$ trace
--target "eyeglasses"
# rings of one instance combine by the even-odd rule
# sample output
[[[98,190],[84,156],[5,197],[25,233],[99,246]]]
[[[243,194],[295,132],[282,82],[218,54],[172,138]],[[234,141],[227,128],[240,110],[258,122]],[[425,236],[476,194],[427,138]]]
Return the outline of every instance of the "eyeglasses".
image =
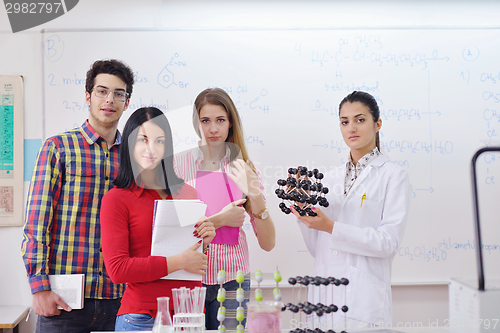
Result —
[[[102,98],[106,98],[109,94],[111,92],[113,93],[113,97],[118,101],[124,102],[125,100],[129,98],[130,94],[124,91],[120,90],[114,91],[107,88],[101,87],[94,87],[92,90],[94,91],[96,96]]]

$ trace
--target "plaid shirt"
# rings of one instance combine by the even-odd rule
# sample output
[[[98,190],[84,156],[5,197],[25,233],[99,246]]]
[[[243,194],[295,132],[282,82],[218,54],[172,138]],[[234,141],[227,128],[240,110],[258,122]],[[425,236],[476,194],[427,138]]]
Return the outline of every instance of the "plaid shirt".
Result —
[[[124,285],[113,283],[105,270],[101,247],[100,214],[101,198],[113,187],[112,183],[118,172],[121,136],[118,131],[116,141],[108,150],[107,144],[86,121],[81,127],[47,139],[38,154],[31,182],[27,203],[22,249],[22,253],[32,293],[51,289],[48,274],[85,274],[85,298],[116,299],[122,296]]]

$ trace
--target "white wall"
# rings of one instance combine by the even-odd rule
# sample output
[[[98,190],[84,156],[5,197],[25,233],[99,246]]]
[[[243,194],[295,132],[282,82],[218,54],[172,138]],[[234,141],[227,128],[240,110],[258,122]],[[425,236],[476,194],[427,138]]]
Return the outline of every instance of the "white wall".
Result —
[[[179,0],[172,1],[150,0],[111,0],[105,1],[81,0],[75,8],[60,18],[24,32],[12,34],[5,8],[0,6],[0,75],[23,75],[25,80],[25,139],[41,139],[41,116],[42,95],[41,88],[40,29],[64,30],[79,29],[170,29],[190,30],[217,29],[299,29],[396,28],[500,28],[500,2],[480,0],[456,1],[449,0],[375,1],[205,1]],[[447,286],[424,285],[420,286],[394,286],[394,322],[443,322],[448,316],[448,295]],[[20,255],[21,227],[0,227],[0,305],[31,305],[31,297]],[[34,332],[34,314],[28,323],[20,323],[20,333]],[[82,45],[84,49],[93,45]]]

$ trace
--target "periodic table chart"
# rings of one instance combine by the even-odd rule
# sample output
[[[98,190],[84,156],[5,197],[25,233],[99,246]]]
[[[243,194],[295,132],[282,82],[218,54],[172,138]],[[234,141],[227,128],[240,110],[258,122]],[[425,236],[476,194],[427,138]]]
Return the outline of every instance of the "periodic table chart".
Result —
[[[23,149],[23,117],[24,113],[23,102],[24,98],[23,93],[23,81],[21,76],[0,76],[0,226],[13,226],[22,225],[23,207]]]

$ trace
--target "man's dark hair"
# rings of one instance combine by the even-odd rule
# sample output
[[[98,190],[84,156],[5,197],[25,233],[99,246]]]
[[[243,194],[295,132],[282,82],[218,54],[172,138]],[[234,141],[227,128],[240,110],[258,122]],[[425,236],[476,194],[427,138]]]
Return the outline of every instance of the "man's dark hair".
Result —
[[[126,91],[131,97],[134,81],[134,75],[131,69],[126,65],[122,62],[115,59],[111,59],[109,60],[99,60],[93,63],[90,69],[88,70],[86,78],[86,92],[90,93],[94,87],[94,83],[95,77],[99,74],[107,74],[114,75],[118,77],[125,82],[126,86]]]

